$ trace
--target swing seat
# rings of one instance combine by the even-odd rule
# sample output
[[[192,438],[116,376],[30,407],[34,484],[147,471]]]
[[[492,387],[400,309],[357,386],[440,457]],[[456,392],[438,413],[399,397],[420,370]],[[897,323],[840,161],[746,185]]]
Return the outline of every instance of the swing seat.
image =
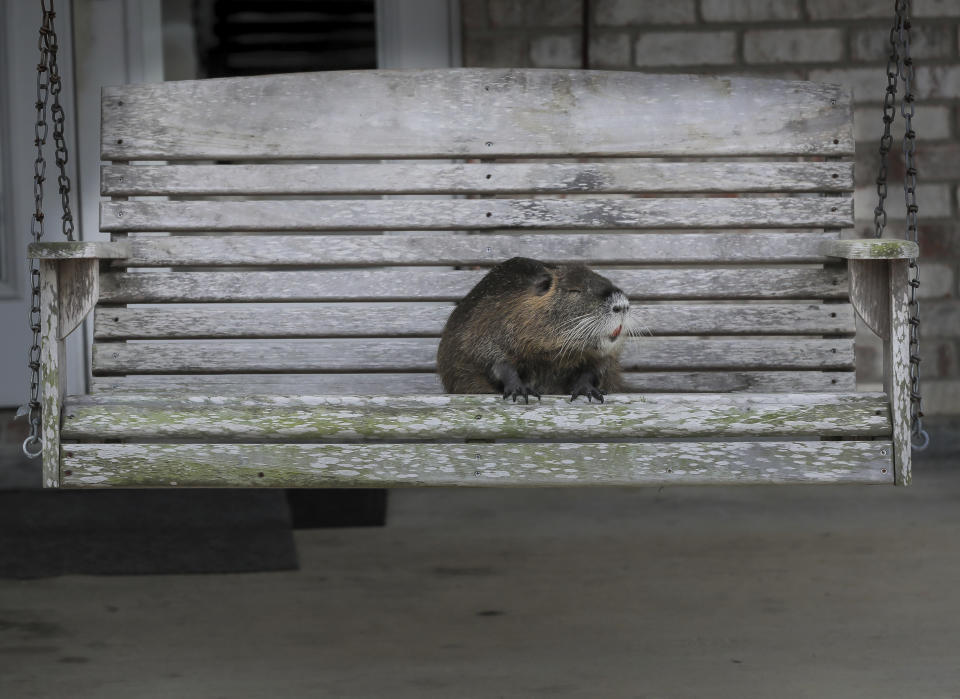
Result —
[[[907,265],[917,246],[904,240],[842,240],[841,233],[854,227],[851,96],[839,87],[794,81],[590,71],[464,69],[460,70],[325,72],[106,88],[102,96],[102,228],[110,242],[40,243],[30,249],[41,260],[43,453],[45,484],[54,487],[521,485],[849,482],[905,484],[910,480]],[[551,395],[528,405],[489,395],[445,395],[434,372],[438,337],[453,306],[493,265],[517,255],[558,263],[585,262],[625,290],[647,335],[630,339],[622,357],[628,391],[591,404]],[[63,339],[94,310],[91,394],[65,396]],[[855,312],[884,340],[884,391],[856,391],[854,337]]]

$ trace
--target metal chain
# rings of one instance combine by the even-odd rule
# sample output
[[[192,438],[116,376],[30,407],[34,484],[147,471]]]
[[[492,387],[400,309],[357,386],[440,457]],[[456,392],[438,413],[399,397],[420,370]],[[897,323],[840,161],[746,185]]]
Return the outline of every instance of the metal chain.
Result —
[[[46,0],[40,0],[44,9],[45,17],[49,17],[49,31],[45,33],[41,30],[41,40],[45,40],[49,54],[49,75],[50,93],[53,98],[50,112],[53,123],[53,133],[55,148],[55,162],[58,168],[58,190],[61,197],[62,214],[61,219],[62,232],[69,242],[73,240],[74,225],[70,201],[71,181],[66,169],[69,157],[64,136],[65,124],[65,113],[60,101],[62,86],[57,59],[59,48],[58,38],[54,26],[55,13],[53,9],[53,0],[49,0],[51,9],[46,10]]]
[[[891,134],[891,126],[895,119],[899,53],[897,43],[898,33],[900,24],[898,15],[895,25],[891,28],[889,37],[890,43],[890,53],[887,60],[886,74],[888,82],[883,101],[883,117],[884,129],[879,148],[880,162],[877,180],[878,203],[875,209],[875,237],[882,237],[887,220],[884,204],[887,196],[887,157],[893,142],[893,138]]]
[[[903,188],[906,208],[906,238],[918,243],[918,207],[916,198],[917,172],[915,161],[917,135],[912,126],[912,119],[915,113],[915,98],[913,93],[914,67],[910,52],[910,39],[909,0],[895,0],[895,20],[890,32],[890,53],[887,64],[888,87],[884,97],[883,110],[884,131],[880,145],[881,162],[877,180],[878,205],[875,211],[876,236],[881,238],[886,221],[884,202],[887,193],[886,178],[887,174],[886,157],[892,144],[889,125],[893,122],[897,77],[903,81],[905,91],[899,108],[905,124],[902,146],[905,168]],[[910,290],[909,309],[909,358],[910,364],[912,445],[918,452],[928,447],[930,439],[922,424],[923,413],[920,386],[920,363],[919,344],[920,312],[917,291],[920,285],[919,267],[915,258],[909,261],[910,278],[908,282]]]
[[[904,93],[900,108],[904,123],[904,134],[902,145],[905,166],[904,193],[906,207],[907,239],[918,243],[919,229],[918,207],[916,198],[917,174],[915,160],[917,137],[912,124],[912,119],[915,113],[915,98],[913,93],[914,65],[910,53],[910,39],[909,0],[897,0],[899,54],[898,73],[904,84]],[[909,260],[910,278],[908,283],[910,288],[909,348],[910,362],[912,440],[915,449],[922,450],[928,446],[930,439],[922,424],[923,413],[920,386],[920,358],[919,349],[920,310],[917,292],[921,282],[917,258]]]
[[[49,97],[53,95],[53,103],[50,109],[55,147],[55,161],[59,171],[58,184],[62,205],[62,231],[68,240],[73,240],[74,225],[70,204],[71,181],[66,171],[68,156],[64,135],[65,114],[59,98],[62,87],[57,60],[59,46],[54,24],[55,13],[52,0],[41,0],[42,18],[38,42],[40,60],[37,66],[37,88],[35,132],[36,159],[34,165],[34,199],[35,209],[31,221],[31,237],[38,243],[44,234],[43,194],[46,177],[46,163],[43,152],[49,132],[47,121]],[[32,260],[30,266],[31,299],[29,315],[29,323],[32,334],[32,343],[29,351],[30,391],[27,409],[30,431],[22,446],[24,454],[32,459],[42,454],[41,425],[41,406],[39,398],[41,355],[40,341],[41,327],[41,305],[40,266],[38,260]]]

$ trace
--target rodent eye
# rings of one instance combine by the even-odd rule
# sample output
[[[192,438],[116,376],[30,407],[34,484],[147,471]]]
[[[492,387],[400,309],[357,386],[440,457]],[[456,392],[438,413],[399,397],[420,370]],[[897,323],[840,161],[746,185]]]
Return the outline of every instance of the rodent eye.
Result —
[[[582,289],[576,288],[569,288],[565,290],[569,293],[573,293],[577,294],[582,293]]]

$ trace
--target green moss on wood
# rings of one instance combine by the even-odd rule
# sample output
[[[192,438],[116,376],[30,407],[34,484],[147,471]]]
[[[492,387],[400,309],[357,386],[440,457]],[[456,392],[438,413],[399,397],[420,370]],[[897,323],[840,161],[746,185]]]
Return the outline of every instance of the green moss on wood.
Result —
[[[839,442],[693,442],[689,443],[419,444],[362,445],[334,444],[81,444],[64,446],[65,484],[69,487],[177,487],[342,487],[397,486],[487,486],[640,485],[725,483],[729,484],[815,482],[893,483],[891,442],[869,441]]]
[[[532,405],[507,404],[493,396],[458,396],[430,403],[388,398],[360,400],[354,405],[279,405],[268,400],[223,399],[228,405],[153,404],[79,405],[72,407],[64,421],[64,437],[78,439],[127,438],[241,438],[280,441],[295,439],[335,440],[576,438],[581,439],[643,438],[707,435],[759,435],[883,436],[891,433],[888,405],[884,399],[831,397],[822,402],[768,403],[739,400],[698,402],[695,398],[649,401],[643,397],[613,398],[603,405],[574,403],[553,396]]]

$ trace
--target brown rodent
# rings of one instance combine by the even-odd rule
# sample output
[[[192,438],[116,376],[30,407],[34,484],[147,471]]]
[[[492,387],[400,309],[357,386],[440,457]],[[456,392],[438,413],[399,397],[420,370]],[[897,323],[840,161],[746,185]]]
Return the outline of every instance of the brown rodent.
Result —
[[[527,403],[531,395],[539,398],[543,394],[571,394],[571,401],[580,395],[603,402],[604,393],[621,389],[621,372],[618,355],[631,328],[628,298],[618,287],[582,264],[552,265],[517,256],[494,267],[456,307],[446,324],[438,350],[438,371],[447,393],[478,393],[501,392],[504,398],[522,396]]]

